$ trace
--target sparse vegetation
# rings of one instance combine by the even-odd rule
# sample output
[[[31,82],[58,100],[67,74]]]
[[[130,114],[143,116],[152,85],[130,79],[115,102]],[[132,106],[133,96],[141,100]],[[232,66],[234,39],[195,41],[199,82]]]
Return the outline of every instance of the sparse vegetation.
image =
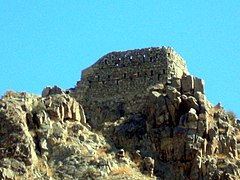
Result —
[[[133,173],[131,168],[127,166],[121,166],[117,168],[112,170],[111,173],[111,174],[115,176],[118,175],[122,175],[122,177],[126,176],[130,176],[134,174],[135,173]]]
[[[237,118],[236,114],[232,111],[228,111],[226,112],[230,120],[234,120],[234,122]]]
[[[34,164],[34,168],[38,169],[39,171],[40,172],[48,177],[52,177],[53,176],[53,172],[52,170],[48,165],[45,160],[41,158],[42,159],[38,159],[38,161]],[[28,174],[31,175],[32,177],[32,174]]]
[[[81,154],[85,156],[87,155],[89,151],[88,151],[87,147],[83,146],[82,145]]]
[[[237,115],[232,111],[228,111],[226,112],[229,119],[229,121],[231,125],[235,125],[237,120]]]
[[[13,90],[10,90],[6,91],[4,95],[2,97],[8,98],[13,96],[15,93]]]
[[[38,102],[34,107],[33,105],[32,112],[34,114],[36,114],[40,111],[46,110],[46,108],[43,102]]]
[[[86,179],[90,179],[88,178],[92,179],[96,179],[97,176],[99,176],[99,174],[97,170],[92,166],[89,167],[83,171],[82,176],[82,178]]]
[[[104,149],[98,149],[97,152],[97,156],[103,157],[107,157],[107,155]]]
[[[120,96],[116,95],[107,88],[105,93],[107,100],[103,97],[101,91],[96,96],[100,95],[100,99],[92,102],[88,99],[94,99],[95,94],[90,98],[83,99],[79,97],[79,102],[71,96],[56,88],[56,92],[43,97],[10,91],[5,96],[9,99],[3,99],[0,103],[0,142],[4,145],[0,145],[0,153],[4,160],[0,166],[0,179],[14,179],[12,177],[17,175],[16,179],[104,179],[114,180],[123,179],[145,180],[156,179],[202,179],[206,177],[213,179],[216,172],[224,172],[226,168],[233,175],[237,174],[236,166],[240,149],[240,123],[236,123],[236,114],[231,111],[226,112],[220,103],[213,108],[207,100],[203,91],[198,91],[200,86],[205,86],[202,81],[189,75],[184,75],[182,80],[178,78],[174,80],[177,86],[170,87],[175,83],[163,85],[155,92],[164,94],[162,95],[145,92],[146,82],[140,92],[134,90],[133,94],[124,93]],[[10,178],[1,177],[3,170],[10,173]],[[168,75],[166,70],[158,69],[159,77],[163,74]],[[82,103],[87,112],[85,117],[84,111],[79,103]],[[138,77],[141,78],[141,72],[136,72]],[[89,94],[94,91],[92,80],[92,86]],[[151,77],[156,74],[151,69]],[[84,96],[84,91],[77,95]],[[151,54],[147,48],[146,54]],[[98,88],[104,87],[108,82],[104,81],[105,85]],[[199,87],[192,87],[196,83]],[[112,93],[114,97],[107,97]],[[144,72],[146,76],[150,73]],[[132,84],[133,79],[128,84]],[[98,81],[102,80],[99,76]],[[7,118],[3,118],[5,114]]]
[[[224,154],[218,154],[217,157],[219,160],[226,159],[228,157]]]
[[[140,180],[145,179],[143,180],[148,180],[153,179],[141,173],[138,168],[133,167],[125,165],[122,165],[117,168],[113,169],[112,170],[109,175],[107,179],[108,180],[117,179],[115,180],[120,179],[133,179]]]

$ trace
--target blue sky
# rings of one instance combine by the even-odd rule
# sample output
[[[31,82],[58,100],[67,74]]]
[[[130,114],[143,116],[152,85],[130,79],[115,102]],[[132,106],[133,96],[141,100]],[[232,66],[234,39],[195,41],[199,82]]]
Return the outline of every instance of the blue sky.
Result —
[[[158,46],[171,46],[186,60],[190,73],[205,80],[206,84],[206,95],[213,105],[221,101],[226,110],[233,110],[240,117],[240,79],[239,75],[240,61],[240,0],[211,0],[207,1],[189,0],[130,0],[66,0],[36,1],[30,0],[20,1],[14,0],[10,1],[0,0],[0,96],[8,89],[19,91],[25,91],[37,94],[41,94],[42,89],[48,85],[52,86],[57,85],[64,89],[72,88],[80,78],[80,71],[89,66],[106,53],[113,51]]]

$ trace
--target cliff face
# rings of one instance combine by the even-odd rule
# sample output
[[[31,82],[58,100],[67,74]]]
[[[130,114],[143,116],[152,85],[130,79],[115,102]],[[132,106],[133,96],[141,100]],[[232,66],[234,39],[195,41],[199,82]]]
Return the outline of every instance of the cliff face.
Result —
[[[105,131],[105,135],[110,134],[117,147],[125,148],[132,153],[139,149],[143,157],[151,157],[155,160],[154,167],[154,171],[156,176],[162,179],[229,179],[239,177],[239,166],[237,147],[237,136],[239,129],[236,120],[228,115],[220,105],[213,107],[207,100],[205,96],[200,92],[192,93],[195,91],[190,91],[183,93],[183,91],[173,86],[167,85],[165,86],[154,86],[149,91],[149,96],[146,96],[146,104],[138,104],[142,107],[142,111],[124,118],[116,127],[115,123],[105,122],[108,126]],[[192,82],[193,78],[188,77],[189,81],[188,83]],[[182,78],[181,82],[186,82]]]
[[[56,87],[52,88],[47,87],[43,92],[44,97],[23,93],[7,92],[0,101],[0,179],[80,179],[106,179],[104,178],[117,179],[132,176],[137,179],[141,178],[148,179],[148,177],[140,173],[136,168],[136,164],[132,161],[128,155],[116,148],[112,142],[107,142],[105,138],[100,133],[96,133],[92,131],[90,126],[86,122],[84,111],[82,107],[76,100],[60,89]],[[118,157],[119,150],[121,152]]]
[[[238,158],[238,147],[240,126],[234,114],[225,111],[220,104],[213,106],[207,99],[204,93],[204,80],[191,76],[187,70],[184,60],[171,48],[149,48],[145,49],[110,53],[99,60],[91,67],[83,71],[82,80],[78,82],[77,86],[69,91],[64,91],[56,87],[52,88],[48,87],[43,90],[42,97],[25,93],[7,92],[0,101],[0,179],[6,179],[130,179],[146,179],[150,178],[167,179],[240,179],[240,162]]]

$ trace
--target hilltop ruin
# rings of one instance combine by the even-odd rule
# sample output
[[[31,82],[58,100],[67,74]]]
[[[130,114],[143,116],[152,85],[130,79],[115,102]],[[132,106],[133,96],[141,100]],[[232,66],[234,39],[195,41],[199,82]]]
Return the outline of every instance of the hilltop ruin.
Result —
[[[81,81],[79,81],[78,86],[79,88],[86,89],[86,93],[93,98],[103,98],[111,96],[116,96],[120,94],[124,94],[141,89],[145,89],[151,85],[158,83],[166,84],[166,83],[170,82],[173,77],[177,78],[181,78],[185,73],[185,75],[189,74],[184,60],[171,48],[159,47],[150,48],[131,50],[126,51],[112,52],[106,55],[101,58],[93,65],[86,69],[82,71]]]
[[[87,117],[91,117],[91,121],[96,122],[106,121],[103,119],[112,120],[133,112],[141,111],[140,104],[146,104],[145,96],[148,89],[158,84],[163,86],[168,85],[176,86],[186,92],[191,90],[196,92],[199,91],[204,93],[204,82],[200,79],[190,76],[186,66],[186,64],[182,57],[175,52],[173,48],[160,47],[153,47],[149,48],[139,49],[125,51],[113,52],[110,53],[97,60],[95,64],[84,70],[83,69],[81,79],[77,84],[74,95],[78,101],[82,103],[87,113]],[[103,113],[99,113],[106,110],[109,112]],[[103,117],[99,117],[99,114],[104,114]],[[190,82],[190,88],[189,85],[189,80]]]
[[[0,100],[0,179],[130,179],[171,179],[182,180],[189,179],[193,180],[224,179],[228,180],[240,179],[240,125],[233,113],[227,113],[220,104],[213,106],[207,99],[204,93],[204,81],[189,74],[184,60],[171,48],[149,48],[109,53],[101,58],[93,65],[82,72],[82,76],[76,87],[69,90],[63,90],[56,86],[45,88],[42,93],[42,97],[25,93],[7,92]]]

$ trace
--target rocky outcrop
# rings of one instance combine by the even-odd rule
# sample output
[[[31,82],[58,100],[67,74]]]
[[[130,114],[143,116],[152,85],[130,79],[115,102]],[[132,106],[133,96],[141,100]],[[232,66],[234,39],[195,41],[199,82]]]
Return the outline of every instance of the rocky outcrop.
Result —
[[[231,119],[226,111],[218,105],[214,107],[208,101],[204,93],[204,82],[200,79],[190,76],[185,76],[181,79],[178,79],[167,85],[159,84],[149,88],[148,95],[143,95],[147,99],[142,101],[148,103],[138,104],[143,109],[137,114],[124,117],[114,123],[106,122],[106,134],[112,133],[111,136],[117,147],[124,148],[133,153],[137,150],[141,155],[144,168],[144,160],[148,157],[152,157],[154,161],[154,174],[161,179],[235,179],[239,178],[238,158],[237,145],[237,140],[236,136],[239,131],[236,119]]]
[[[226,112],[219,102],[215,107],[207,99],[204,92],[204,81],[189,74],[184,60],[171,49],[163,47],[110,53],[102,58],[93,66],[84,71],[82,81],[79,81],[76,87],[65,91],[56,86],[44,88],[41,96],[9,91],[0,99],[0,179],[150,179],[205,180],[212,179],[240,179],[240,163],[239,159],[240,147],[240,124],[233,112]]]
[[[64,93],[62,89],[57,86],[55,86],[52,88],[49,86],[47,86],[47,87],[43,89],[42,93],[42,97],[46,97],[53,94],[63,94]]]
[[[136,170],[136,165],[127,154],[120,161],[116,154],[121,151],[113,145],[109,145],[103,136],[95,133],[91,131],[91,127],[86,122],[85,115],[82,106],[74,99],[61,90],[61,93],[51,94],[41,97],[24,93],[7,92],[0,101],[0,179],[100,179],[107,178],[114,179],[131,176],[137,179],[142,178],[149,179]],[[123,177],[122,173],[127,173]]]
[[[67,142],[68,128],[73,128],[78,125],[82,130],[87,128],[87,126],[83,110],[79,103],[69,96],[64,94],[60,95],[59,94],[50,96],[43,98],[25,93],[20,93],[8,92],[0,101],[0,142],[1,140],[0,147],[1,153],[0,157],[1,161],[0,168],[0,175],[1,179],[13,179],[18,177],[30,177],[31,172],[35,178],[38,177],[37,173],[31,171],[31,169],[44,159],[45,169],[50,168],[46,161],[57,152],[53,151],[56,147],[60,152],[62,148],[57,148],[59,141]],[[50,174],[46,172],[46,174],[41,176],[47,176]],[[71,125],[69,125],[74,122],[77,122]]]
[[[213,179],[217,177],[221,179],[239,178],[239,170],[235,164],[238,158],[237,141],[236,136],[239,132],[237,123],[235,118],[230,118],[223,108],[219,105],[215,107],[208,101],[204,91],[204,81],[189,74],[185,66],[176,68],[171,63],[176,60],[170,54],[167,59],[162,58],[163,64],[167,61],[169,65],[167,73],[168,78],[167,81],[157,81],[154,73],[161,69],[157,69],[158,66],[151,61],[148,62],[157,68],[146,78],[149,83],[147,87],[141,85],[130,92],[118,93],[116,89],[134,87],[138,81],[133,79],[129,81],[121,87],[112,86],[110,90],[101,87],[104,94],[104,98],[94,93],[96,93],[92,83],[86,97],[78,91],[81,90],[85,91],[84,86],[89,75],[97,79],[97,64],[89,69],[89,73],[85,73],[83,81],[78,83],[77,88],[73,92],[73,96],[83,102],[83,107],[87,109],[89,116],[88,120],[94,129],[103,130],[104,135],[118,147],[133,153],[133,160],[137,150],[141,158],[136,161],[144,170],[144,158],[151,157],[154,161],[154,175],[163,179]],[[229,159],[227,165],[222,167],[220,163],[224,157]],[[142,64],[143,68],[148,69],[150,65]],[[184,69],[183,73],[178,73],[179,68]],[[184,61],[180,59],[178,64],[184,64]],[[144,78],[140,83],[145,83]],[[132,63],[128,68],[132,68]],[[110,92],[109,97],[106,92]],[[85,97],[89,100],[85,102]],[[125,69],[122,65],[120,68]],[[227,170],[223,167],[228,167]],[[135,60],[133,55],[133,62]],[[93,94],[90,93],[94,90]],[[136,71],[132,69],[132,72]]]
[[[139,111],[139,104],[144,104],[143,97],[146,91],[149,87],[160,83],[164,85],[169,83],[174,78],[179,79],[185,74],[187,78],[193,76],[187,76],[189,73],[187,69],[185,61],[171,48],[161,47],[163,48],[155,47],[147,48],[115,52],[110,53],[102,57],[94,64],[88,68],[82,71],[81,79],[71,93],[84,107],[89,124],[97,129],[102,129],[101,124],[105,121],[114,120],[131,113],[135,113]],[[197,82],[195,78],[192,83]]]

